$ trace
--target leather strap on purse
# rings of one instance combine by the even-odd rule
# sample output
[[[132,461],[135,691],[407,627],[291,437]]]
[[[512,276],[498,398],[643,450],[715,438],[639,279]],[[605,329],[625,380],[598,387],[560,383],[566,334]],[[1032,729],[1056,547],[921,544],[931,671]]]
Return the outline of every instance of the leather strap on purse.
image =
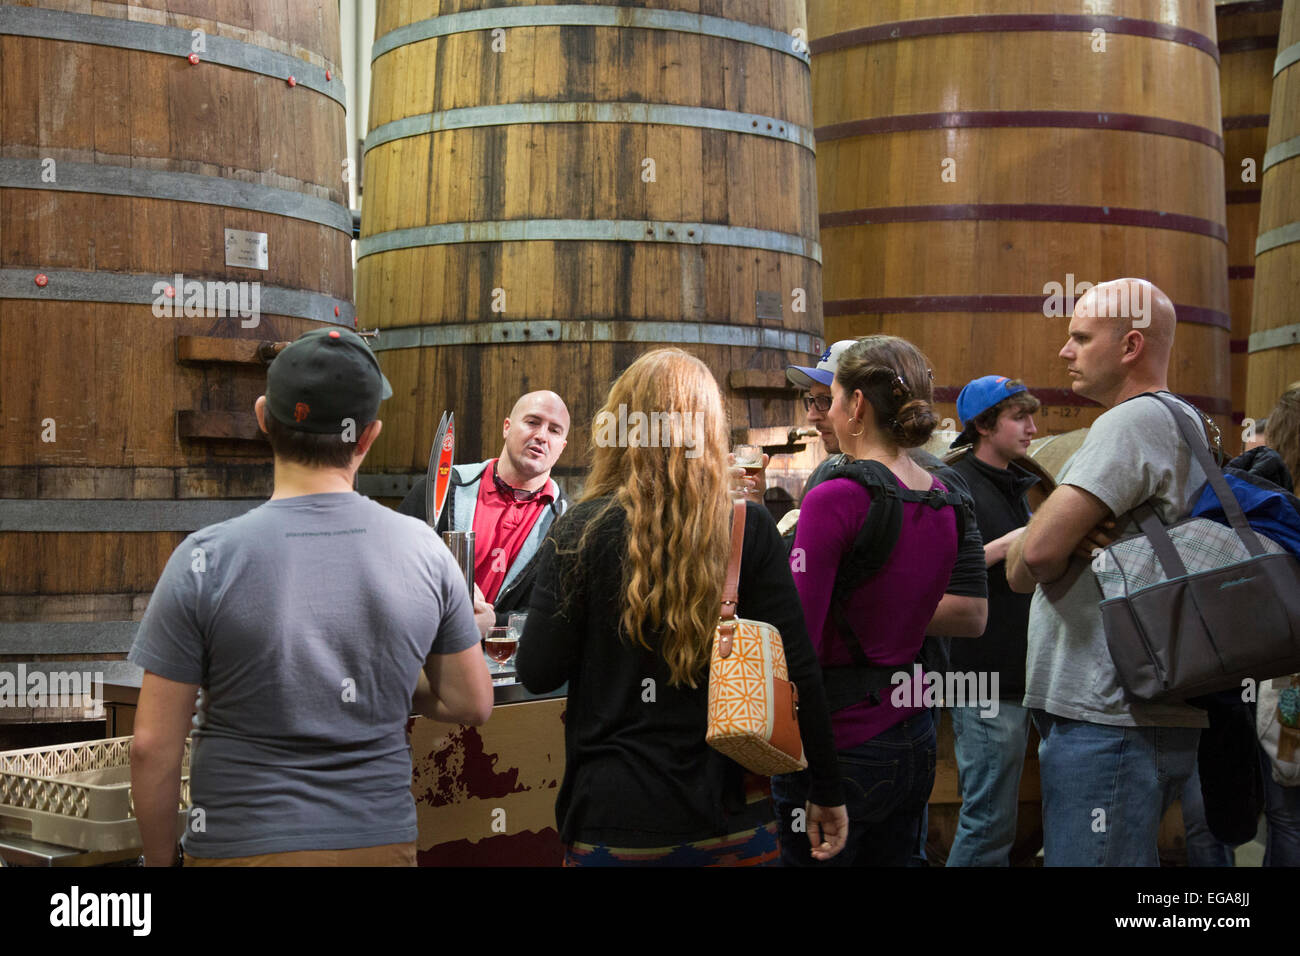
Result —
[[[735,632],[735,618],[738,595],[738,584],[745,525],[746,505],[744,499],[739,499],[734,503],[731,537],[731,552],[723,591],[717,632],[718,638],[718,655],[724,659],[730,655]]]

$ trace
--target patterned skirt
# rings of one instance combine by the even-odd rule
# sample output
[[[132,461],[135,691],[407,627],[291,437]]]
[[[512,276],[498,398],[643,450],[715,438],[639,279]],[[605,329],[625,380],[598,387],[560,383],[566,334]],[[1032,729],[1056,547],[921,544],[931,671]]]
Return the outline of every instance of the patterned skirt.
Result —
[[[744,810],[729,817],[730,832],[724,836],[667,846],[635,848],[577,842],[565,846],[563,866],[654,866],[677,867],[714,866],[758,866],[779,865],[780,855],[777,824],[770,798],[770,779],[746,773]]]

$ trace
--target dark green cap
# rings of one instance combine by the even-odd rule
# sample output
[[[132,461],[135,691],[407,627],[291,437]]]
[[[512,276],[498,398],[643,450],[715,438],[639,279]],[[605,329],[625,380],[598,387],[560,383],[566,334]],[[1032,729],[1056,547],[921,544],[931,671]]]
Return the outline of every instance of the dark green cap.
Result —
[[[349,419],[358,430],[376,419],[380,402],[392,396],[392,390],[372,351],[362,338],[350,330],[321,328],[307,332],[281,351],[268,368],[266,393],[267,407],[276,420],[290,429],[319,434],[343,433]]]

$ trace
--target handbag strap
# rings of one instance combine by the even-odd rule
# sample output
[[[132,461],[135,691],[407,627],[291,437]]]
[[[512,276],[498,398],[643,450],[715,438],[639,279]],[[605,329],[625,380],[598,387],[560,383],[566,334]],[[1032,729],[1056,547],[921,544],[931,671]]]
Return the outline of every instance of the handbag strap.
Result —
[[[735,634],[735,615],[738,596],[738,583],[742,552],[746,511],[746,503],[742,498],[734,502],[731,535],[731,551],[725,581],[717,630],[719,656],[724,659],[729,656]]]
[[[1166,530],[1151,506],[1145,502],[1133,509],[1133,516],[1150,544],[1168,579],[1187,576],[1187,570],[1183,561]]]
[[[1177,411],[1178,406],[1173,400],[1159,393],[1148,393],[1165,405],[1172,415],[1179,430],[1205,474],[1210,485],[1219,501],[1229,524],[1236,533],[1251,556],[1256,557],[1263,555],[1265,550],[1256,533],[1250,526],[1237,500],[1220,469],[1207,449],[1203,447],[1186,416]]]

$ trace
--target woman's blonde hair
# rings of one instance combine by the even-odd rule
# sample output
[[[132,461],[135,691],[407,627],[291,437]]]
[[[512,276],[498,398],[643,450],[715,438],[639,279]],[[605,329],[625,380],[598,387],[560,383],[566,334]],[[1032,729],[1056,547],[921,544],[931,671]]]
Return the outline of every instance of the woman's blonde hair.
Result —
[[[721,593],[730,547],[730,507],[726,416],[718,384],[704,363],[682,350],[664,348],[640,356],[613,384],[593,426],[592,468],[581,495],[583,501],[609,496],[610,500],[586,525],[576,550],[585,555],[588,538],[612,509],[620,508],[626,513],[627,535],[622,564],[621,637],[652,651],[651,636],[660,634],[659,647],[671,673],[670,684],[693,687],[706,668],[720,608]],[[617,424],[626,421],[625,433]]]
[[[1294,485],[1293,492],[1300,495],[1300,381],[1291,384],[1279,399],[1277,405],[1267,417],[1266,432],[1266,441],[1281,457],[1291,474]]]

